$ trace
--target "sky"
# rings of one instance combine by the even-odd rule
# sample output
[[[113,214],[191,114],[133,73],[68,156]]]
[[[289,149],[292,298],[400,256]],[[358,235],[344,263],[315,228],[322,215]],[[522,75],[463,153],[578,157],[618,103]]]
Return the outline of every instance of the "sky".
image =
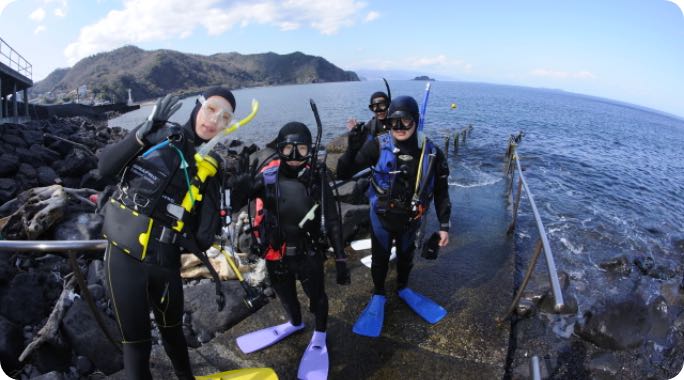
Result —
[[[124,0],[0,0],[0,37],[32,64],[34,82],[41,80],[56,68],[69,67],[84,57],[130,44],[147,50],[168,49],[205,55],[233,51],[244,54],[271,52],[284,54],[296,51],[323,57],[343,69],[363,72],[386,73],[389,79],[410,79],[400,72],[424,73],[437,79],[493,83],[557,89],[632,103],[684,117],[684,0],[526,0],[434,1],[346,0],[332,1],[310,0]]]

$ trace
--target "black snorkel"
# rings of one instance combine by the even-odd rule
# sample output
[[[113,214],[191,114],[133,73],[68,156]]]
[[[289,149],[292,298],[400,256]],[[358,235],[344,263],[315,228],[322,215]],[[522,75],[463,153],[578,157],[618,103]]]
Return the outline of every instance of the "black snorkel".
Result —
[[[318,165],[318,154],[320,147],[320,143],[322,135],[322,123],[317,108],[317,106],[313,99],[310,99],[310,105],[316,122],[317,132],[316,141],[314,146],[314,150],[312,154],[311,173],[309,181],[309,188],[311,188],[312,181],[315,173],[319,170]],[[326,233],[325,228],[325,210],[324,187],[326,179],[325,170],[325,165],[322,165],[320,176],[321,176],[321,182],[320,186],[321,196],[321,218],[320,227],[322,239],[325,240]]]
[[[385,78],[382,78],[385,84],[387,90],[388,104],[391,103],[391,91],[388,82]]]

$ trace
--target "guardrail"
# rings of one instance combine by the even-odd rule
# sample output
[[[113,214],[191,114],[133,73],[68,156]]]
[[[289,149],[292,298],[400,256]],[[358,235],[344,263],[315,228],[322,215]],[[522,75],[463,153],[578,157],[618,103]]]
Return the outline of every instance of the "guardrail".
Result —
[[[105,249],[107,245],[107,240],[0,240],[0,252],[4,251],[19,252],[62,252],[66,253],[70,252],[95,251],[101,251]]]
[[[497,320],[501,322],[506,319],[511,315],[519,301],[527,285],[541,253],[543,250],[545,256],[549,277],[554,299],[554,311],[561,312],[565,306],[563,296],[558,277],[555,262],[545,229],[532,194],[525,179],[521,166],[519,157],[516,151],[518,143],[522,140],[523,132],[521,131],[516,135],[512,135],[509,140],[507,154],[507,159],[505,171],[507,176],[510,180],[507,193],[511,193],[516,174],[518,179],[517,189],[513,206],[513,214],[511,223],[507,232],[511,234],[514,230],[520,203],[522,191],[524,190],[530,203],[540,237],[535,246],[534,251],[522,283],[517,292],[511,305],[505,315]]]
[[[10,46],[0,37],[0,58],[4,64],[23,75],[32,80],[32,65],[22,56],[17,52]]]

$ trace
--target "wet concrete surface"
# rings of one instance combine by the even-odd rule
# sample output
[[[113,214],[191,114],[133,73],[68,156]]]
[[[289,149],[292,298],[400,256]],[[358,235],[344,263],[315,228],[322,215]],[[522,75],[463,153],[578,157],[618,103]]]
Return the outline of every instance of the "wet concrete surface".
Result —
[[[496,326],[495,318],[504,314],[512,299],[514,270],[512,240],[505,234],[511,215],[506,208],[504,181],[492,185],[467,188],[451,187],[451,198],[453,203],[451,241],[448,247],[441,250],[438,260],[428,261],[416,255],[409,286],[447,308],[448,315],[436,325],[430,325],[415,314],[396,294],[396,270],[392,264],[387,282],[388,298],[382,335],[378,338],[367,338],[352,333],[352,326],[370,298],[372,286],[370,271],[358,261],[370,252],[349,252],[352,284],[348,286],[336,285],[333,261],[326,262],[326,289],[329,297],[328,346],[330,361],[329,379],[384,379],[419,378],[500,379],[504,374],[509,343],[510,325]],[[268,305],[199,348],[190,350],[194,372],[199,375],[245,367],[272,367],[282,379],[295,379],[300,358],[311,337],[314,322],[312,314],[303,312],[307,328],[266,349],[247,355],[238,350],[235,340],[239,335],[287,321],[278,299],[273,299]],[[171,365],[160,346],[155,346],[152,356],[154,378],[173,378]],[[427,235],[438,228],[433,212],[429,218]],[[299,292],[303,311],[308,310],[308,301],[300,287]]]

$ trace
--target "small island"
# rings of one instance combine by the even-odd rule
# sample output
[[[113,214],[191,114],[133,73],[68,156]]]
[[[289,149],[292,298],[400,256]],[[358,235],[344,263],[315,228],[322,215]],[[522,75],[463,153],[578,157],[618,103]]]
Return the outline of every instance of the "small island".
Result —
[[[435,79],[428,76],[422,75],[424,76],[418,76],[413,79],[415,81],[435,81]]]

